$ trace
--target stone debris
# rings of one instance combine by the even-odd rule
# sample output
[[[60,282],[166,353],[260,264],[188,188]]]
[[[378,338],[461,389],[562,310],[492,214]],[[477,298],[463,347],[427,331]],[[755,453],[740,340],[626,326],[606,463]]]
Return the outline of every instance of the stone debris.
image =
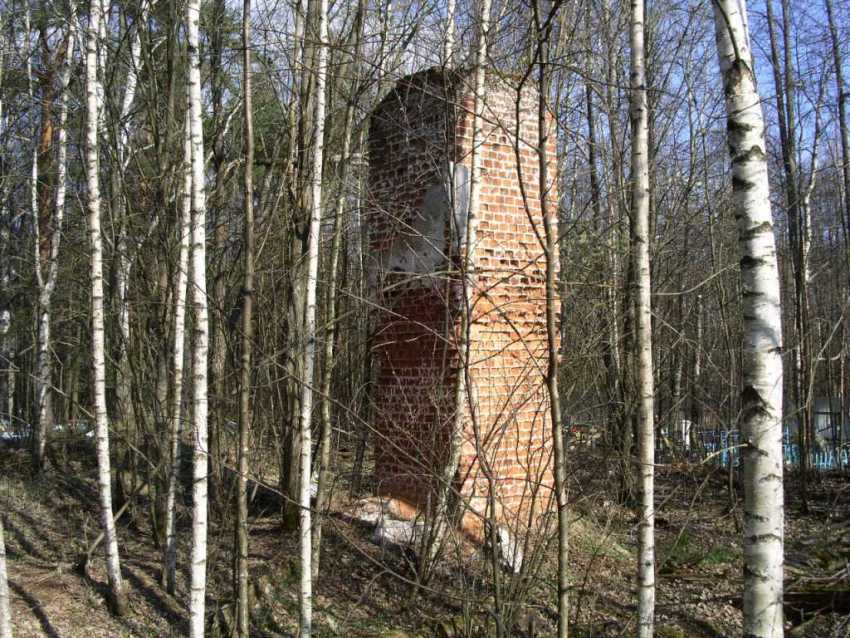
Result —
[[[496,530],[496,545],[495,552],[500,564],[508,571],[514,574],[519,574],[521,570],[524,558],[522,544],[505,526],[497,525]],[[490,543],[489,522],[484,522],[487,529],[485,540],[485,551],[494,551]]]
[[[416,546],[423,538],[425,531],[425,526],[423,522],[392,519],[385,517],[379,521],[374,530],[372,539],[376,544],[381,546],[396,545],[403,545]]]

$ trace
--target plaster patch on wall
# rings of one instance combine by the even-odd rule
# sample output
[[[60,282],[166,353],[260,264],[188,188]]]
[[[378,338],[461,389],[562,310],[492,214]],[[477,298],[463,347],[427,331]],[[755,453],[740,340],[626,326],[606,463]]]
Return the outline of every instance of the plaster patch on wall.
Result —
[[[469,202],[469,170],[466,166],[450,162],[444,182],[431,185],[426,191],[421,208],[417,210],[409,224],[399,232],[384,259],[384,268],[391,272],[425,274],[437,271],[446,260],[447,236],[455,236],[460,245],[465,239]],[[453,207],[452,229],[448,227],[450,222],[449,211]],[[448,193],[453,191],[454,195],[451,202]]]

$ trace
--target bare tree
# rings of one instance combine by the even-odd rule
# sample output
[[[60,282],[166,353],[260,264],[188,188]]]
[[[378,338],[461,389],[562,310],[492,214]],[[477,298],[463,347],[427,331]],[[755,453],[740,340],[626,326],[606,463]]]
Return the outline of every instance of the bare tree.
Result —
[[[67,145],[68,91],[72,72],[76,30],[76,13],[72,3],[69,19],[68,31],[63,44],[59,92],[59,120],[56,128],[57,148],[57,171],[54,210],[50,211],[50,199],[47,193],[41,199],[39,212],[34,224],[35,252],[35,271],[38,288],[38,311],[36,391],[37,423],[35,431],[34,452],[35,467],[41,469],[44,464],[48,430],[52,423],[52,405],[50,400],[52,381],[51,324],[52,300],[58,276],[59,254],[65,210],[65,201],[67,189]],[[48,154],[52,146],[53,129],[49,107],[44,105],[40,154]],[[52,74],[48,74],[47,82],[52,81]]]
[[[101,519],[104,531],[111,604],[115,615],[123,615],[126,610],[126,600],[121,573],[116,529],[112,509],[112,495],[109,444],[109,427],[106,398],[105,329],[104,325],[103,252],[101,230],[101,213],[99,145],[99,115],[102,104],[102,93],[98,76],[99,68],[98,45],[102,34],[103,7],[100,0],[94,0],[91,5],[86,48],[86,171],[88,191],[89,228],[91,249],[92,356],[93,362],[95,416],[95,430],[97,445],[98,483],[101,505]]]
[[[327,74],[328,44],[328,0],[318,0],[318,38],[316,55],[312,169],[311,180],[311,214],[308,241],[306,301],[305,299],[303,369],[300,414],[300,436],[301,440],[299,497],[300,577],[299,607],[300,613],[300,635],[304,638],[309,638],[312,631],[312,555],[311,476],[313,381],[316,352],[316,307],[320,235],[322,212],[322,176],[324,148],[325,93]]]
[[[842,163],[842,174],[844,201],[844,216],[843,221],[846,229],[850,230],[850,124],[848,124],[848,109],[847,104],[850,92],[844,85],[842,48],[839,39],[834,9],[832,0],[825,0],[832,54],[835,71],[836,92],[838,96],[838,121]]]
[[[320,393],[321,409],[321,422],[317,484],[315,503],[316,516],[312,528],[312,559],[313,581],[318,579],[320,571],[322,525],[328,498],[328,484],[330,477],[332,430],[332,379],[335,366],[335,351],[337,331],[337,313],[338,273],[344,226],[344,213],[347,193],[346,188],[351,165],[351,151],[355,113],[359,89],[358,70],[362,53],[362,33],[366,9],[366,0],[359,0],[350,38],[353,42],[351,68],[355,69],[350,87],[350,96],[346,105],[342,137],[342,152],[339,158],[339,187],[334,208],[333,235],[328,268],[325,321],[327,328],[325,335]]]
[[[249,437],[252,420],[251,381],[251,368],[253,329],[254,261],[254,231],[253,182],[254,156],[251,51],[251,0],[244,0],[242,21],[244,141],[243,208],[244,213],[243,248],[244,271],[242,295],[242,318],[240,395],[237,488],[237,518],[236,522],[237,552],[237,632],[240,638],[248,638],[250,625],[248,591],[248,471]]]
[[[0,514],[0,638],[13,638],[11,619],[10,602],[10,598],[8,582],[7,567],[3,520],[3,516]]]
[[[199,35],[200,0],[189,0],[186,9],[189,63],[188,102],[188,116],[190,123],[192,167],[192,251],[191,255],[192,289],[192,303],[194,318],[193,369],[192,403],[193,407],[193,502],[190,613],[190,634],[192,638],[200,638],[204,635],[208,520],[208,417],[207,374],[209,339],[206,275],[206,220],[205,165],[202,115]]]
[[[648,116],[644,40],[645,7],[644,0],[631,0],[630,36],[631,56],[630,92],[631,148],[631,184],[632,260],[636,326],[637,391],[639,427],[638,438],[640,473],[641,501],[638,543],[638,562],[637,575],[639,591],[638,612],[638,635],[642,638],[651,638],[654,634],[655,584],[654,511],[654,465],[655,443],[654,408],[654,384],[652,354],[651,282],[649,250],[650,243],[649,230],[650,202]]]
[[[139,14],[133,24],[130,39],[130,54],[129,67],[123,83],[124,89],[117,123],[116,148],[117,170],[112,170],[113,184],[113,214],[118,225],[115,250],[117,261],[115,272],[115,296],[118,306],[118,325],[120,338],[116,382],[116,400],[118,417],[126,422],[130,415],[131,406],[130,393],[131,373],[129,357],[130,337],[130,319],[128,297],[128,289],[132,263],[132,252],[128,240],[128,227],[126,193],[123,187],[124,176],[129,164],[128,150],[131,112],[136,96],[141,58],[141,31],[147,20],[148,5],[146,0],[142,0]]]
[[[450,68],[452,67],[455,55],[455,24],[456,0],[447,0],[446,11],[446,27],[443,45],[442,61],[444,65]]]
[[[728,147],[731,154],[733,193],[741,259],[742,313],[744,328],[742,409],[742,433],[744,442],[744,519],[743,542],[744,558],[743,635],[758,638],[779,638],[784,634],[782,601],[783,585],[783,493],[781,317],[779,280],[770,202],[763,119],[752,62],[746,6],[741,0],[717,0],[714,4],[716,42],[726,101]]]
[[[192,195],[192,155],[190,121],[188,114],[185,120],[184,149],[184,156],[181,170],[183,178],[180,193],[179,249],[178,266],[174,288],[174,331],[172,357],[173,362],[172,399],[169,417],[170,423],[169,435],[170,461],[168,473],[165,512],[165,540],[162,575],[162,583],[168,592],[173,594],[175,590],[177,537],[176,536],[176,500],[180,465],[179,456],[180,433],[182,418],[186,305],[190,244],[192,230],[191,221]]]
[[[546,385],[548,394],[553,446],[553,455],[558,538],[557,582],[558,610],[558,638],[568,637],[569,603],[568,555],[569,549],[569,517],[567,493],[567,464],[559,379],[560,332],[557,323],[559,302],[558,281],[559,253],[558,210],[551,208],[551,193],[557,177],[549,174],[550,160],[549,153],[550,137],[553,133],[550,118],[549,94],[551,89],[550,68],[551,62],[549,58],[552,23],[558,3],[553,3],[549,12],[542,12],[540,7],[548,5],[538,0],[533,5],[537,42],[538,104],[537,123],[539,138],[537,148],[539,171],[538,189],[544,234],[545,282],[545,308],[547,355]]]

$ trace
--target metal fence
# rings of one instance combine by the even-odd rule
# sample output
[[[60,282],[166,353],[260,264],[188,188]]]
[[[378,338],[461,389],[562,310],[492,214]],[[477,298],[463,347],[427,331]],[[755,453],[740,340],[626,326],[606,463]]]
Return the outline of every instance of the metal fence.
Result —
[[[693,433],[685,439],[681,434],[675,433],[670,436],[657,437],[656,457],[660,460],[678,457],[694,461],[706,461],[723,467],[740,466],[742,446],[740,432],[736,430],[701,430]],[[810,468],[824,471],[829,470],[850,469],[850,444],[827,443],[818,445],[808,454]],[[795,436],[786,428],[783,435],[783,455],[785,466],[798,467],[801,462],[800,448]]]

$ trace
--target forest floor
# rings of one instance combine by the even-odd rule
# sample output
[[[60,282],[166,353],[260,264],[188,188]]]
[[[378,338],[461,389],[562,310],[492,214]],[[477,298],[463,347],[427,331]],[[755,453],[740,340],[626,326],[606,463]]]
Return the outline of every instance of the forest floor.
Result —
[[[100,529],[92,461],[56,462],[38,479],[27,476],[28,457],[20,450],[0,449],[0,510],[4,515],[15,636],[95,637],[106,636],[178,636],[187,634],[189,510],[183,506],[177,598],[169,595],[159,586],[159,555],[144,506],[122,516],[119,526],[123,570],[131,609],[121,620],[109,615],[104,596],[106,578],[101,547],[83,574],[74,567]],[[325,527],[321,572],[314,603],[316,636],[381,636],[491,636],[492,619],[485,610],[492,602],[490,563],[474,547],[442,566],[425,587],[415,588],[416,558],[409,551],[373,544],[371,526],[346,515],[351,504],[339,497]],[[658,637],[740,636],[741,550],[739,524],[742,509],[738,495],[730,496],[730,478],[723,470],[683,464],[660,465],[657,474]],[[585,450],[572,470],[572,532],[570,548],[572,636],[589,637],[634,636],[636,520],[633,510],[617,505],[606,461],[595,451]],[[803,511],[798,478],[787,480],[786,568],[788,636],[843,638],[850,636],[850,610],[847,599],[850,557],[850,476],[823,475],[809,487],[808,512]],[[296,533],[282,531],[276,505],[255,501],[251,523],[252,583],[256,601],[254,624],[257,636],[293,636],[297,622],[298,556]],[[528,588],[528,603],[518,612],[514,634],[548,636],[555,630],[554,544],[540,568],[519,584],[502,573],[502,596],[517,584]],[[213,619],[212,635],[223,635],[231,614],[232,524],[211,528],[208,611]]]

